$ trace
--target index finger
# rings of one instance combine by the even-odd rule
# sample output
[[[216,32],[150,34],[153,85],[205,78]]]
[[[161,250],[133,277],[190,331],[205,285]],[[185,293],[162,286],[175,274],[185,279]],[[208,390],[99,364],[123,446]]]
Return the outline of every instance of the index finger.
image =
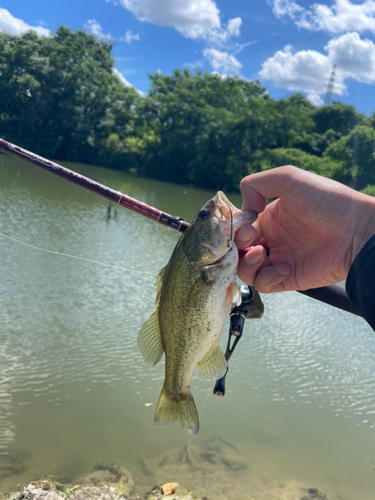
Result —
[[[277,198],[283,195],[300,174],[299,169],[292,166],[283,166],[262,172],[256,173],[243,178],[240,184],[240,188],[243,202],[242,207],[243,211],[253,210],[259,213],[263,212],[267,204],[267,200],[273,198]]]

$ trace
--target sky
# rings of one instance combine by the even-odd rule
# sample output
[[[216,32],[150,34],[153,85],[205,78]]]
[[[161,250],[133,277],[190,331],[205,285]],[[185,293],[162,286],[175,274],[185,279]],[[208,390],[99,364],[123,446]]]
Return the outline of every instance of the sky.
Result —
[[[223,77],[235,75],[247,80],[259,79],[272,97],[278,99],[294,92],[302,92],[314,105],[323,106],[329,78],[335,64],[336,70],[331,99],[354,105],[358,111],[370,115],[375,109],[375,0],[220,0],[54,0],[0,0],[0,31],[18,35],[30,29],[35,30],[39,36],[49,36],[61,23],[74,29],[81,28],[114,42],[115,74],[127,85],[131,85],[141,93],[147,93],[149,86],[148,73],[160,72],[169,75],[177,68],[199,68],[203,71],[220,73]]]

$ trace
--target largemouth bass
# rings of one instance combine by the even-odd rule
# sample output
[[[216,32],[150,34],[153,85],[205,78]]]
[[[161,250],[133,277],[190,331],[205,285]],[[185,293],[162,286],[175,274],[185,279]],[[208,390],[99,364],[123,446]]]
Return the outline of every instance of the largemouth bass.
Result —
[[[241,212],[230,202],[222,192],[218,192],[215,197],[205,204],[192,223],[185,231],[178,242],[166,267],[161,270],[156,279],[157,296],[155,304],[157,309],[144,324],[138,335],[138,346],[145,360],[151,365],[155,365],[165,352],[165,380],[155,412],[154,422],[158,425],[167,425],[177,421],[185,432],[195,435],[199,429],[199,420],[195,403],[190,391],[190,382],[195,370],[199,378],[207,380],[215,380],[221,378],[226,372],[227,363],[219,342],[219,338],[223,330],[225,321],[232,307],[241,303],[241,294],[235,281],[238,263],[238,253],[234,240],[235,232],[244,225],[255,221],[258,215],[254,212]]]

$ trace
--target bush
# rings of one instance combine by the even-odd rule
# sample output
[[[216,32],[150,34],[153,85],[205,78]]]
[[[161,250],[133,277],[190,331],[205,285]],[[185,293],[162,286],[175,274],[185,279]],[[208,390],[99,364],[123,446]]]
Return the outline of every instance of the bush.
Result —
[[[342,169],[342,163],[328,158],[324,158],[309,154],[301,150],[293,148],[279,148],[266,151],[261,161],[261,166],[262,170],[265,170],[279,166],[290,164],[302,169],[321,175],[328,177],[332,177],[336,171]]]
[[[337,170],[333,178],[354,188],[359,190],[364,188],[368,185],[375,185],[375,130],[367,126],[357,126],[346,136],[335,142],[324,152],[323,157],[335,161],[342,162],[342,168]]]
[[[368,195],[373,196],[375,197],[375,185],[368,185],[367,187],[360,191],[363,193]]]

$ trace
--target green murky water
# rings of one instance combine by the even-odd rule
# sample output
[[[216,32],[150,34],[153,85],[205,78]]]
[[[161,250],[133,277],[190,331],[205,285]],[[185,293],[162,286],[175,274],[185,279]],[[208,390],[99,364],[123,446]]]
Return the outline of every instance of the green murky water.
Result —
[[[144,363],[136,347],[137,331],[153,309],[154,298],[153,275],[138,274],[35,250],[0,236],[0,491],[6,492],[49,473],[66,481],[90,470],[96,462],[123,464],[144,484],[154,481],[152,467],[162,467],[154,458],[190,443],[191,438],[176,425],[163,428],[153,426],[153,413],[163,380],[163,362],[153,368]],[[226,396],[220,400],[211,396],[212,384],[193,378],[192,389],[200,412],[204,406],[199,435],[195,437],[191,449],[205,449],[208,441],[219,436],[229,443],[241,461],[241,471],[204,463],[205,475],[199,475],[200,465],[182,467],[179,482],[202,489],[209,499],[284,498],[293,498],[293,488],[318,488],[331,500],[374,499],[375,483],[375,335],[364,321],[295,293],[265,296],[265,317],[247,323],[242,341],[231,361]],[[13,159],[0,155],[0,232],[33,246],[103,262],[109,265],[154,273],[164,266],[178,238],[178,233],[119,207],[117,218],[106,221],[106,200]],[[212,192],[138,178],[99,168],[71,165],[80,172],[162,210],[190,221]],[[227,479],[239,487],[237,491],[208,494]],[[239,196],[230,199],[240,206]]]

